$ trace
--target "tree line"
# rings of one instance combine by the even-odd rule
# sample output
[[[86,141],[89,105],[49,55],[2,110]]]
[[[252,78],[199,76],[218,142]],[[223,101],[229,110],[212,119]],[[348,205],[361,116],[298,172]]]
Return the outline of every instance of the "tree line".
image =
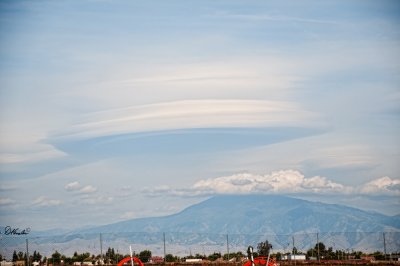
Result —
[[[300,251],[294,246],[290,252],[283,253],[279,252],[273,252],[273,247],[266,239],[266,241],[258,243],[253,255],[254,258],[260,256],[269,256],[277,260],[281,260],[284,255],[292,254],[301,255],[305,255],[307,259],[336,260],[361,259],[364,256],[372,256],[377,260],[385,260],[385,254],[379,251],[367,254],[360,251],[348,250],[335,250],[331,247],[326,247],[324,243],[320,242],[305,252]],[[62,254],[56,250],[50,257],[42,256],[36,249],[29,257],[29,265],[34,262],[40,262],[59,265],[62,261],[64,265],[73,265],[76,263],[90,262],[93,264],[97,264],[101,263],[106,264],[116,264],[124,258],[130,256],[129,254],[123,254],[116,252],[114,248],[109,247],[105,253],[104,256],[100,255],[91,254],[87,252],[82,253],[74,252],[73,256],[67,256]],[[237,252],[221,254],[220,252],[215,252],[211,254],[197,254],[180,257],[173,254],[166,254],[164,258],[165,262],[175,262],[184,261],[187,259],[200,259],[212,261],[219,259],[227,260],[234,259],[238,260],[244,257],[249,257],[249,254],[245,254],[240,251]],[[152,252],[149,250],[145,250],[133,255],[137,257],[144,263],[149,262],[152,258]],[[27,261],[27,257],[26,253],[20,251],[18,252],[14,250],[12,258],[13,262],[22,260]],[[0,253],[0,260],[4,259]],[[399,255],[400,253],[392,253]]]

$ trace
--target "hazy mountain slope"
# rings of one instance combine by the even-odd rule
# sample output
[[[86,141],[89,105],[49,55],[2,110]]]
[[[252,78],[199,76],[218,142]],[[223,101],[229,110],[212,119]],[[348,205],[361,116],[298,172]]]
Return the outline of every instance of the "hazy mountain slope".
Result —
[[[105,233],[110,232],[181,232],[247,234],[291,234],[301,232],[367,232],[400,231],[400,216],[391,217],[376,213],[368,212],[340,205],[336,205],[313,202],[282,196],[262,195],[255,195],[235,196],[217,196],[187,208],[179,213],[170,216],[135,219],[108,225],[92,228],[81,232],[101,232]]]
[[[294,242],[299,250],[305,251],[314,246],[318,240],[335,249],[344,250],[350,249],[367,251],[382,250],[386,247],[387,252],[397,252],[400,245],[400,216],[387,216],[344,206],[313,202],[282,196],[260,195],[242,196],[217,196],[191,206],[176,214],[162,217],[158,217],[135,219],[107,225],[76,230],[65,234],[55,231],[49,231],[44,234],[29,234],[31,246],[47,255],[51,255],[55,248],[67,254],[72,254],[76,251],[98,254],[100,246],[106,247],[111,246],[118,250],[125,250],[133,244],[136,251],[148,249],[159,255],[163,253],[163,246],[166,242],[168,251],[178,255],[187,254],[193,251],[210,254],[218,250],[225,252],[229,235],[229,244],[232,250],[238,250],[245,251],[248,245],[255,245],[261,241],[269,240],[276,251],[289,252]],[[26,247],[25,236],[19,237],[13,237],[3,236],[6,240],[7,245],[5,253],[12,254],[13,250],[22,250]],[[317,241],[317,232],[320,237]]]

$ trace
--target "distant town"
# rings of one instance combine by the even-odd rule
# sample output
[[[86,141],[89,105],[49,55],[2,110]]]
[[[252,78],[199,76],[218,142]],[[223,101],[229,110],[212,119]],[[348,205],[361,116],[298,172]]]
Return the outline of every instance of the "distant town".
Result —
[[[211,264],[220,266],[225,265],[249,266],[266,265],[270,266],[287,265],[371,265],[396,264],[400,265],[400,252],[395,253],[385,254],[381,251],[377,251],[370,253],[352,250],[343,251],[339,250],[335,250],[331,247],[327,247],[324,243],[320,242],[310,249],[305,252],[298,251],[295,247],[289,252],[285,253],[279,252],[273,252],[272,245],[267,241],[258,243],[256,248],[251,253],[247,249],[247,253],[242,251],[222,254],[218,251],[211,254],[201,254],[197,253],[181,257],[169,253],[164,256],[157,256],[153,255],[151,250],[143,250],[139,252],[133,252],[132,256],[137,258],[145,264],[154,265],[206,265]],[[10,261],[0,253],[1,266],[61,266],[66,265],[82,266],[105,265],[119,265],[120,261],[127,257],[131,257],[131,254],[122,254],[109,246],[104,254],[92,254],[88,252],[80,253],[76,252],[71,256],[67,256],[56,250],[48,257],[41,254],[40,251],[35,250],[31,253],[14,250]]]

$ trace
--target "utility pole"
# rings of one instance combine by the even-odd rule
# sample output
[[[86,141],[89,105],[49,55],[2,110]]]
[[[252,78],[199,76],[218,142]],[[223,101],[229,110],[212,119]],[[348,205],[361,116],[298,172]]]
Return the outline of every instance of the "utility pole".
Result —
[[[165,236],[165,232],[163,232],[163,244],[164,258],[164,263],[166,263],[166,247]]]
[[[384,258],[386,261],[386,243],[385,232],[383,232],[383,237],[384,251]]]
[[[230,260],[229,253],[229,244],[228,233],[226,236],[227,248],[227,252],[228,256],[227,254],[228,258],[227,256],[228,262]]]
[[[319,236],[317,231],[317,251],[318,263],[320,263],[320,254],[319,245],[320,247],[319,242]]]
[[[295,245],[294,236],[292,236],[292,240],[293,246],[292,253],[295,266],[296,264],[296,258],[295,249]]]
[[[292,250],[292,254],[295,255],[295,247],[294,236],[292,236],[292,246],[293,246]]]
[[[26,258],[27,256],[26,260],[27,266],[29,266],[29,254],[28,243],[28,239],[26,239]]]
[[[102,242],[102,235],[100,232],[100,247],[101,255],[101,259],[104,263],[103,255]]]

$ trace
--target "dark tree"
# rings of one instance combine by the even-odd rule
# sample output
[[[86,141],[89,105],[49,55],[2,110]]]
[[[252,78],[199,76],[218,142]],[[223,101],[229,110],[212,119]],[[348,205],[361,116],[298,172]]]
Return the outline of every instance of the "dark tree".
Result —
[[[209,259],[207,260],[213,261],[217,260],[217,259],[222,257],[221,253],[215,252],[207,257]]]
[[[51,257],[53,265],[54,264],[60,264],[61,262],[61,254],[56,250],[52,255]]]
[[[23,260],[24,258],[24,254],[21,250],[20,252],[18,252],[17,256],[18,254],[18,260]]]
[[[166,254],[165,259],[166,262],[177,262],[179,259],[175,256],[171,254]]]
[[[239,252],[233,253],[226,253],[223,255],[223,259],[226,260],[235,258],[237,260],[245,256],[244,255],[240,250]]]
[[[40,260],[41,262],[42,256],[39,252],[38,252],[35,250],[32,257],[33,261],[39,262]]]
[[[151,258],[152,254],[150,250],[144,250],[140,252],[139,255],[139,259],[143,262],[149,262],[150,258]]]
[[[259,256],[268,256],[268,255],[270,252],[272,248],[272,246],[268,241],[267,239],[265,242],[262,242],[258,243],[257,248],[257,252]]]
[[[12,258],[12,261],[15,262],[18,260],[18,256],[16,251],[14,250]]]

